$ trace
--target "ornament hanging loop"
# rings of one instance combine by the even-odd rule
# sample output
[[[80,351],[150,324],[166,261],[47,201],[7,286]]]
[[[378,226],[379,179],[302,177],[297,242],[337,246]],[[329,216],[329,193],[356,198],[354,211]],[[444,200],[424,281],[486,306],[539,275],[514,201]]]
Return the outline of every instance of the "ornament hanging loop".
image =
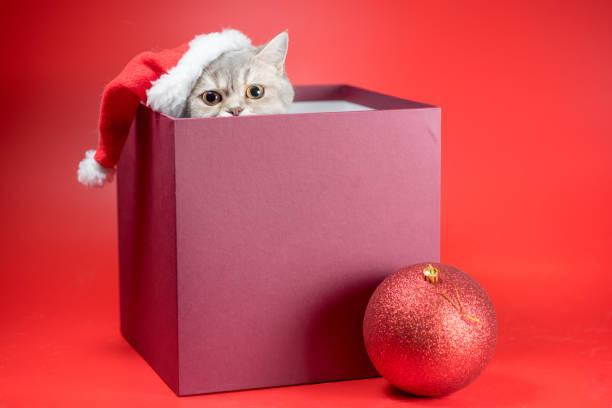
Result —
[[[466,318],[477,323],[481,321],[477,318],[468,314],[465,310],[461,301],[458,289],[452,279],[448,278],[454,290],[456,298],[456,302],[449,296],[441,291],[438,287],[437,283],[438,284],[440,280],[440,271],[431,264],[429,264],[423,271],[424,280],[436,286],[437,292],[441,295],[458,311]]]

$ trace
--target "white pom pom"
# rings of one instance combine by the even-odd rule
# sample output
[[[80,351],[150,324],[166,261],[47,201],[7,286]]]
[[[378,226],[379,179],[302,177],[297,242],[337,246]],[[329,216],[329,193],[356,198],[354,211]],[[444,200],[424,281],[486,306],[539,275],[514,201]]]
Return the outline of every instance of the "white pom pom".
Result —
[[[95,150],[90,150],[85,153],[85,157],[79,164],[78,171],[77,173],[79,182],[89,187],[100,187],[104,186],[105,182],[111,182],[115,173],[115,169],[101,166],[94,158]]]

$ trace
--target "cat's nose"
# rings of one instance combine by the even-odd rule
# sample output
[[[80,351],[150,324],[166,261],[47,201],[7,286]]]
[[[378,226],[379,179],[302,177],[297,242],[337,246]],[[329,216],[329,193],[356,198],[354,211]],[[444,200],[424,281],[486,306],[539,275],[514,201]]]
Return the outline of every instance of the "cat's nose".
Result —
[[[242,112],[243,108],[236,106],[237,107],[233,107],[229,109],[228,108],[228,112],[232,114],[233,116],[237,116]]]

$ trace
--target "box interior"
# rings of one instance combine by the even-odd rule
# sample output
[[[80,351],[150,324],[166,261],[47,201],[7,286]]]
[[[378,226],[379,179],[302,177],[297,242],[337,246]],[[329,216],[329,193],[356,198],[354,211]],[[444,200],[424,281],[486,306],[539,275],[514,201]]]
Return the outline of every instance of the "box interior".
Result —
[[[310,113],[333,112],[358,111],[383,110],[410,109],[429,108],[434,106],[413,101],[406,100],[386,95],[347,85],[311,85],[307,86],[294,86],[295,94],[294,103],[289,113]]]
[[[360,111],[373,110],[373,108],[360,104],[355,103],[345,100],[315,100],[311,101],[296,101],[292,103],[288,113],[294,114],[295,113],[311,113],[334,112]]]

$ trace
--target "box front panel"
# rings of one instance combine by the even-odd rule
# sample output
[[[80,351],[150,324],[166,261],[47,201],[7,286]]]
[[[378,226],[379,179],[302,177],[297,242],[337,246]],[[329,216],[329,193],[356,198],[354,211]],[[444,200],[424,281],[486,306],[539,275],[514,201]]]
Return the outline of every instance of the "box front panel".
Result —
[[[404,265],[426,260],[439,261],[440,167],[440,111],[437,107],[420,109],[185,120],[176,122],[176,145],[177,243],[180,385],[180,395],[376,376],[365,351],[361,331],[363,313],[372,290],[389,274]]]

